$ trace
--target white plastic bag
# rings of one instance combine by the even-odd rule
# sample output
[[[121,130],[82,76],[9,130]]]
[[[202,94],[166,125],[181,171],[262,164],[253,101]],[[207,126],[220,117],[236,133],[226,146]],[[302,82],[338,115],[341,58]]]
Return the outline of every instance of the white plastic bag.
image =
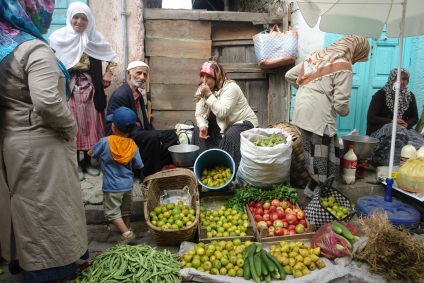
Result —
[[[290,134],[283,129],[273,128],[255,128],[241,133],[241,159],[237,173],[236,179],[239,184],[248,184],[259,187],[266,187],[287,182],[289,182],[291,161],[292,145],[292,138]],[[286,143],[280,144],[270,147],[257,146],[252,143],[263,137],[270,136],[274,133],[282,135],[286,137]]]
[[[193,143],[192,138],[194,128],[194,124],[192,121],[188,120],[181,124],[177,124],[175,125],[176,133],[178,137],[179,141],[179,144],[191,144]],[[193,125],[189,125],[188,123],[189,122]]]

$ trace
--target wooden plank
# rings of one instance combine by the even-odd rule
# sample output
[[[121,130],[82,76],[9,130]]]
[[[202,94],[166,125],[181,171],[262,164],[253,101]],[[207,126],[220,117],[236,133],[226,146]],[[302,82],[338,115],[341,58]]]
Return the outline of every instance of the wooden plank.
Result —
[[[195,122],[195,112],[194,110],[190,111],[154,111],[153,109],[153,124],[157,129],[162,130],[169,129],[173,129],[175,128],[175,124],[180,123],[182,123],[187,120],[191,120],[191,121]]]
[[[251,23],[247,22],[214,22],[212,28],[212,40],[232,40],[251,39],[256,34],[260,33],[264,29],[260,26],[255,26]]]
[[[145,23],[146,33],[146,37],[165,38],[192,39],[205,40],[209,40],[211,36],[211,28],[212,24],[208,21],[199,21],[177,20],[146,20]]]
[[[212,46],[215,47],[230,46],[234,46],[243,45],[243,46],[250,45],[254,45],[253,40],[226,40],[224,41],[213,41]]]
[[[193,97],[197,88],[197,84],[190,85],[186,84],[151,84],[152,94],[152,104],[154,110],[182,110],[191,111],[195,109],[195,102],[193,102]]]
[[[207,60],[210,58],[211,43],[213,43],[209,40],[186,40],[178,39],[156,38],[145,38],[146,50],[146,56],[158,56],[180,58],[191,58]]]
[[[235,80],[246,80],[250,79],[253,80],[262,79],[266,79],[267,75],[268,74],[262,73],[231,73],[231,75],[229,75],[229,78]]]
[[[259,122],[259,127],[267,127],[268,118],[268,114],[267,107],[268,109],[267,99],[267,95],[266,91],[268,88],[268,84],[267,80],[247,80],[243,81],[239,79],[237,82],[244,94],[247,99],[250,106],[254,110]]]
[[[220,11],[192,10],[187,10],[151,8],[146,8],[144,14],[145,19],[150,20],[192,20],[215,21],[247,22],[251,22],[255,25],[263,25],[268,24],[281,23],[283,19],[282,16],[265,14],[265,13],[232,12]]]
[[[259,66],[255,63],[221,63],[221,65],[227,74],[228,73],[232,73],[236,72],[241,73],[245,72],[248,73],[255,73],[255,72],[259,73],[263,73],[265,71],[258,67]]]
[[[202,64],[206,61],[199,59],[181,58],[159,57],[154,56],[149,58],[150,74],[150,84],[160,84],[158,83],[166,84],[181,84],[196,85],[199,81],[199,71]],[[152,89],[150,90],[153,92],[155,91]]]
[[[287,93],[288,87],[288,83],[284,78],[285,73],[293,66],[291,65],[278,68],[277,72],[269,75],[268,103],[268,125],[272,125],[276,123],[284,121],[287,122],[286,120],[288,116],[286,113],[288,111],[287,107],[288,103],[287,99],[288,95]]]

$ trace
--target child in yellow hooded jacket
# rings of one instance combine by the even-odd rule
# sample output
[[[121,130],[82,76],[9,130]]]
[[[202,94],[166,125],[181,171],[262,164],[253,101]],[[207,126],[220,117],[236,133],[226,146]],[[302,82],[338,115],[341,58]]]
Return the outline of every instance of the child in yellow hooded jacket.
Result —
[[[126,107],[120,107],[112,114],[107,116],[106,120],[112,122],[112,127],[113,135],[103,138],[88,151],[89,155],[100,160],[103,176],[102,182],[103,198],[103,205],[105,217],[116,227],[122,235],[119,241],[122,244],[128,244],[134,242],[135,236],[130,226],[130,219],[132,208],[132,194],[134,178],[133,170],[141,169],[144,165],[141,159],[139,149],[133,140],[127,137],[136,123],[136,115],[134,111]]]

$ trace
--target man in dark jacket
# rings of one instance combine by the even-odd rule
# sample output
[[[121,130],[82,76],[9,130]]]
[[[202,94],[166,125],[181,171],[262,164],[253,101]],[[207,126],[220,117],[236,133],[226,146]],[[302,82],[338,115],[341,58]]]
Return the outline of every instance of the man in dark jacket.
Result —
[[[115,110],[122,106],[132,109],[137,115],[137,123],[129,137],[135,141],[139,148],[141,157],[144,164],[143,176],[147,176],[160,171],[163,166],[173,163],[172,158],[168,150],[170,146],[177,144],[178,138],[174,130],[156,130],[148,120],[146,112],[146,106],[140,89],[144,89],[149,72],[149,66],[145,63],[141,61],[134,61],[129,64],[127,70],[127,80],[113,92],[109,101],[107,109],[107,115],[113,114]],[[106,122],[105,131],[107,135],[112,134],[110,122]]]

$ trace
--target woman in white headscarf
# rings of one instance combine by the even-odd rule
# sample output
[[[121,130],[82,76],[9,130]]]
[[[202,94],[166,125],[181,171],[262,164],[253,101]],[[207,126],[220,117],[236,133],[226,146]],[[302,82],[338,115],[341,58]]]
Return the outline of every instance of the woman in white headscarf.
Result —
[[[74,2],[69,5],[67,12],[67,16],[66,27],[60,29],[53,32],[49,38],[49,44],[55,51],[57,56],[63,63],[68,70],[71,76],[71,94],[68,102],[68,106],[72,112],[78,124],[79,131],[77,137],[77,158],[79,162],[79,151],[84,151],[84,158],[79,164],[79,172],[80,180],[84,179],[83,171],[95,176],[99,175],[99,170],[91,166],[90,158],[86,152],[105,135],[104,128],[104,112],[107,102],[104,88],[110,87],[113,71],[117,64],[118,58],[116,53],[100,32],[96,31],[95,22],[93,15],[90,9],[86,4],[79,2]],[[102,60],[107,62],[105,73],[102,75]]]

